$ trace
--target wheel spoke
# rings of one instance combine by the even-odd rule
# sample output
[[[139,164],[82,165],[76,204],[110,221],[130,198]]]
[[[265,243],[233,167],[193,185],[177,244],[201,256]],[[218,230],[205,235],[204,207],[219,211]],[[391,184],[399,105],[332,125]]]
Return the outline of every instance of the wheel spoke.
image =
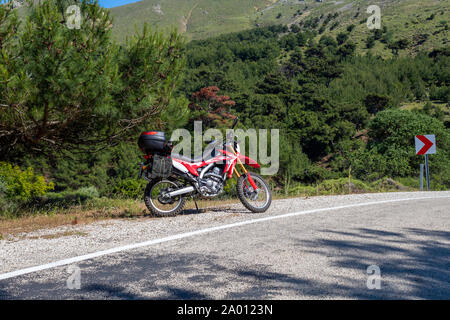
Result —
[[[182,200],[180,196],[172,198],[168,197],[166,194],[177,189],[177,185],[175,183],[168,181],[164,180],[157,183],[151,188],[150,195],[150,200],[152,205],[158,210],[164,213],[168,213],[176,209],[179,205]]]

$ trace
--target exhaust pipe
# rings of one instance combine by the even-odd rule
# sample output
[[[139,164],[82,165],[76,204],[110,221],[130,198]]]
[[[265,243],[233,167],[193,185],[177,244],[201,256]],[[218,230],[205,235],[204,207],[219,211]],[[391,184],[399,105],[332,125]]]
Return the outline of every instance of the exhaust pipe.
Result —
[[[187,187],[173,191],[169,193],[167,193],[168,196],[173,197],[184,194],[192,192],[195,190],[193,186],[188,186],[190,187]]]

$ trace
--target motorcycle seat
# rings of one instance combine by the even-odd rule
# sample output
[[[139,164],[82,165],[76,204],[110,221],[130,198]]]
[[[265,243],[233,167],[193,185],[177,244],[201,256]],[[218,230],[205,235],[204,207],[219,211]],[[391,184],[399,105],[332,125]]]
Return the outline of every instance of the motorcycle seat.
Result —
[[[186,157],[179,154],[175,154],[173,153],[171,154],[172,158],[178,159],[183,161],[193,163],[197,162],[201,162],[207,160],[207,158],[203,156],[191,158],[192,157]]]

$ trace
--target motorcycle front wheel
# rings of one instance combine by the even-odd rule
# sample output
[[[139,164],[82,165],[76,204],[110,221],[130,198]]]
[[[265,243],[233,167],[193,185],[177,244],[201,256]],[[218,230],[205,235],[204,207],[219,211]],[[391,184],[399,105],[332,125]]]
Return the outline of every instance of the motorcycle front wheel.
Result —
[[[237,180],[236,188],[237,194],[240,200],[245,207],[251,211],[257,213],[261,213],[266,211],[270,207],[271,203],[271,193],[270,189],[268,185],[261,176],[255,173],[249,172],[249,173],[255,184],[258,190],[253,189],[248,179],[248,174],[244,174],[240,176]]]
[[[147,184],[144,194],[144,201],[146,205],[150,212],[157,216],[165,217],[169,216],[173,216],[181,212],[184,207],[186,202],[186,198],[181,195],[171,198],[164,197],[164,194],[178,189],[182,186],[173,181],[167,180],[153,180]]]

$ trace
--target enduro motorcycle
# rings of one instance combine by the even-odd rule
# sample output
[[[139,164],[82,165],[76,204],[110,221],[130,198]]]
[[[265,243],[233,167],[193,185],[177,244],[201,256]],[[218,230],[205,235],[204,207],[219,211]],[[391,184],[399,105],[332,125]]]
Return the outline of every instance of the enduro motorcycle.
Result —
[[[197,207],[195,199],[199,197],[209,198],[218,197],[224,190],[227,180],[237,176],[236,191],[239,198],[243,205],[252,212],[265,212],[271,204],[271,192],[269,186],[260,175],[246,170],[244,163],[254,168],[261,168],[257,162],[240,153],[240,146],[231,130],[224,142],[210,141],[204,154],[197,158],[189,158],[172,152],[173,144],[166,140],[165,133],[158,131],[146,131],[140,135],[138,145],[144,153],[145,162],[140,163],[139,179],[142,177],[148,181],[144,194],[144,201],[149,211],[158,216],[171,216],[180,213],[183,209],[188,197],[192,197]],[[238,119],[237,116],[233,123],[232,130],[236,126]],[[237,164],[240,169],[241,173],[237,170]]]

